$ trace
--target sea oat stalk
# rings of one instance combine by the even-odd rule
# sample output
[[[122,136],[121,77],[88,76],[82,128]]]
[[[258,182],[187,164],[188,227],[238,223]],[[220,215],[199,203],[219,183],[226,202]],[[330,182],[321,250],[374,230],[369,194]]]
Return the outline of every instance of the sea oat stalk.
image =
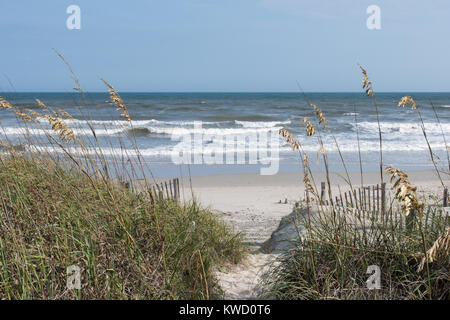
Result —
[[[124,102],[118,93],[113,86],[103,79],[101,79],[103,82],[108,88],[108,92],[110,95],[110,99],[117,107],[116,111],[117,110],[122,111],[121,116],[123,118],[129,123],[131,122],[131,119],[126,106]]]

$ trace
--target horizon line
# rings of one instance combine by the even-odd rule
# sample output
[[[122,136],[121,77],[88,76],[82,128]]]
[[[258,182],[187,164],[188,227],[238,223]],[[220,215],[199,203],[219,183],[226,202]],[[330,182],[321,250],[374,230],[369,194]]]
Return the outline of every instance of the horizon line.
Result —
[[[163,93],[262,93],[260,94],[269,93],[287,93],[292,94],[299,93],[297,94],[310,93],[360,93],[365,95],[364,91],[302,91],[304,92],[296,91],[126,91],[116,90],[120,93],[156,93],[154,94]],[[50,90],[16,90],[14,91],[0,91],[2,93],[8,93],[10,94],[19,93],[80,93],[76,91]],[[377,91],[377,93],[450,93],[450,91],[421,91],[398,90],[394,91]],[[108,94],[108,91],[97,91],[82,91],[85,93],[103,93]]]

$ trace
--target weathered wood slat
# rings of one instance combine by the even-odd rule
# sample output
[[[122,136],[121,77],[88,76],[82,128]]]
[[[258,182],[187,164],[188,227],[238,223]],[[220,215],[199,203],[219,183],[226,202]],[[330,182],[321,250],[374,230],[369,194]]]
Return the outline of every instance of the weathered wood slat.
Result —
[[[378,183],[376,187],[377,197],[377,212],[381,211],[380,210],[380,194],[379,185]]]
[[[448,188],[444,188],[443,197],[443,207],[448,207]]]
[[[321,191],[320,200],[322,204],[323,204],[325,192],[325,182],[321,182]]]
[[[413,221],[412,217],[405,217],[401,210],[400,205],[391,192],[386,192],[386,183],[379,184],[368,186],[364,186],[342,193],[340,186],[338,186],[338,194],[331,198],[329,192],[326,192],[326,183],[321,181],[321,192],[319,202],[327,206],[332,206],[335,212],[350,213],[358,216],[364,219],[367,218],[371,220],[385,224],[389,222],[399,228],[413,228]],[[428,206],[423,208],[425,227],[425,231],[429,228],[433,228],[436,223],[436,219],[448,219],[449,205],[449,196],[448,189],[444,187],[442,203],[442,207]]]
[[[166,191],[166,194],[168,199],[171,199],[170,193],[167,182],[168,181],[164,182],[165,187]]]
[[[172,180],[169,180],[169,184],[170,194],[171,199],[174,199],[173,189],[172,184]]]
[[[350,191],[349,193],[351,205],[354,209],[355,207],[353,200],[353,194],[354,196],[353,192]]]
[[[372,209],[374,215],[376,210],[375,193],[375,186],[372,186],[372,204],[373,202]]]
[[[160,201],[166,199],[170,199],[174,200],[178,202],[180,201],[179,182],[178,178],[149,185],[147,188],[147,192],[151,202],[153,203],[158,200]]]

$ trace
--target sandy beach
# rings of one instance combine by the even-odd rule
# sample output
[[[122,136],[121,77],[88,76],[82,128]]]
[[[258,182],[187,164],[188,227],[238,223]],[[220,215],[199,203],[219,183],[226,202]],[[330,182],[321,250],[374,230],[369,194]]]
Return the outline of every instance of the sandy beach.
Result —
[[[303,199],[304,189],[301,172],[283,172],[270,176],[262,176],[258,174],[225,174],[206,176],[195,176],[190,179],[185,177],[181,181],[181,192],[186,200],[190,200],[193,194],[203,205],[209,207],[218,214],[235,230],[244,234],[246,243],[250,246],[250,255],[244,263],[218,271],[217,276],[225,293],[225,297],[229,299],[248,299],[255,298],[258,292],[256,286],[261,276],[272,264],[279,253],[265,253],[260,250],[263,244],[277,228],[281,219],[291,213],[295,202]],[[434,170],[408,171],[411,182],[418,187],[418,194],[423,197],[433,193],[441,196],[443,188]],[[346,182],[346,173],[330,173],[333,191],[346,191],[350,188]],[[380,178],[379,172],[364,173],[363,180],[365,185],[379,184]],[[356,187],[360,186],[361,180],[360,173],[349,173],[351,181]],[[326,180],[324,173],[314,173],[314,179],[317,185]],[[440,173],[445,184],[449,185],[450,180],[448,175]],[[389,191],[390,189],[389,177],[383,176]],[[192,193],[190,187],[192,183]]]

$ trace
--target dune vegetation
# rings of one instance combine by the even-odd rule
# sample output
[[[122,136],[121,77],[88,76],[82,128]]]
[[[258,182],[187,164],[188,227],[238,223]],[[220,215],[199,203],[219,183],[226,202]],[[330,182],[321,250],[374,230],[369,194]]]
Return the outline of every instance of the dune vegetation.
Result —
[[[54,109],[38,99],[33,109],[11,103],[0,96],[0,109],[4,112],[13,112],[29,129],[38,128],[45,133],[45,137],[24,133],[23,143],[16,145],[6,137],[0,144],[0,298],[11,299],[206,299],[223,297],[213,271],[222,265],[240,262],[247,252],[241,236],[233,231],[218,217],[194,201],[183,203],[173,199],[155,198],[149,191],[156,181],[139,153],[132,121],[125,103],[111,84],[102,79],[108,91],[111,103],[129,133],[124,137],[135,149],[134,157],[126,153],[106,156],[94,129],[90,126],[94,139],[82,140],[70,125],[73,116],[61,109]],[[442,198],[419,199],[417,188],[402,169],[388,166],[383,162],[383,138],[375,92],[366,71],[361,67],[364,89],[374,104],[378,122],[380,184],[384,183],[387,176],[391,179],[394,200],[381,210],[368,212],[353,209],[346,203],[334,201],[328,169],[328,157],[322,141],[323,134],[332,134],[324,111],[304,97],[311,109],[312,117],[302,120],[308,139],[317,139],[318,154],[324,163],[329,203],[324,202],[301,142],[288,129],[281,129],[279,133],[300,156],[300,163],[303,167],[304,199],[297,208],[299,237],[295,248],[282,254],[276,267],[264,275],[263,297],[279,299],[448,299],[450,291],[450,234],[449,219],[442,209]],[[419,106],[411,96],[399,98],[398,106],[415,109],[437,177],[445,189],[443,176],[450,174],[449,169],[439,168],[427,137]],[[380,269],[380,287],[372,290],[366,286],[367,273],[374,266]],[[79,268],[81,277],[80,288],[67,287],[70,266]],[[339,150],[339,142],[334,139],[351,192],[356,200],[357,183],[352,183],[344,160]],[[58,54],[71,73],[84,106],[88,111],[87,99],[76,76],[62,56]],[[139,187],[132,186],[139,178]]]
[[[122,153],[108,158],[104,155],[94,130],[91,126],[93,139],[86,141],[79,138],[69,124],[72,117],[61,109],[55,110],[38,99],[34,109],[25,108],[0,98],[1,112],[12,112],[31,129],[35,127],[45,130],[45,138],[36,138],[24,132],[23,144],[15,145],[6,137],[1,143],[0,171],[0,298],[5,299],[204,299],[219,298],[223,295],[212,272],[221,265],[239,262],[246,251],[240,235],[233,232],[214,214],[194,201],[182,203],[173,199],[152,198],[148,192],[154,181],[139,156],[139,151],[132,134],[127,136],[136,147],[137,158]],[[125,104],[111,84],[105,82],[112,103],[120,113],[123,123],[133,132],[132,123]],[[74,266],[80,271],[80,289],[75,285],[67,286]],[[130,188],[130,182],[139,176],[143,181],[138,188]],[[78,80],[72,72],[81,99],[86,100]],[[47,139],[46,144],[32,139]],[[51,129],[43,127],[42,122],[47,122]],[[112,106],[111,113],[117,112]]]
[[[383,208],[360,210],[361,206],[358,202],[357,188],[363,189],[363,170],[361,166],[361,184],[351,181],[344,159],[341,154],[342,165],[346,175],[350,197],[343,200],[332,193],[327,154],[322,142],[323,135],[333,133],[328,127],[325,113],[305,97],[314,115],[312,119],[305,118],[303,122],[308,137],[317,139],[318,152],[325,166],[329,202],[324,201],[311,171],[308,158],[300,142],[286,129],[280,130],[280,135],[300,154],[304,175],[305,197],[296,210],[298,214],[297,226],[299,235],[295,248],[280,256],[277,266],[265,275],[263,296],[280,299],[449,299],[450,289],[450,233],[449,216],[443,209],[442,193],[419,199],[417,188],[409,178],[407,173],[400,169],[385,165],[383,161],[383,138],[379,120],[380,115],[373,86],[365,69],[360,66],[363,76],[363,87],[369,98],[373,100],[378,122],[380,185],[389,177],[394,199]],[[419,106],[411,96],[399,98],[398,107],[409,107],[416,111],[418,119],[435,173],[444,190],[445,186],[443,177],[450,175],[449,147],[447,151],[448,167],[439,168],[434,154],[428,141]],[[379,281],[371,282],[370,275],[379,276]],[[436,121],[440,125],[439,117],[435,111]],[[339,151],[339,142],[335,139],[336,146]],[[446,143],[444,131],[442,140]]]

